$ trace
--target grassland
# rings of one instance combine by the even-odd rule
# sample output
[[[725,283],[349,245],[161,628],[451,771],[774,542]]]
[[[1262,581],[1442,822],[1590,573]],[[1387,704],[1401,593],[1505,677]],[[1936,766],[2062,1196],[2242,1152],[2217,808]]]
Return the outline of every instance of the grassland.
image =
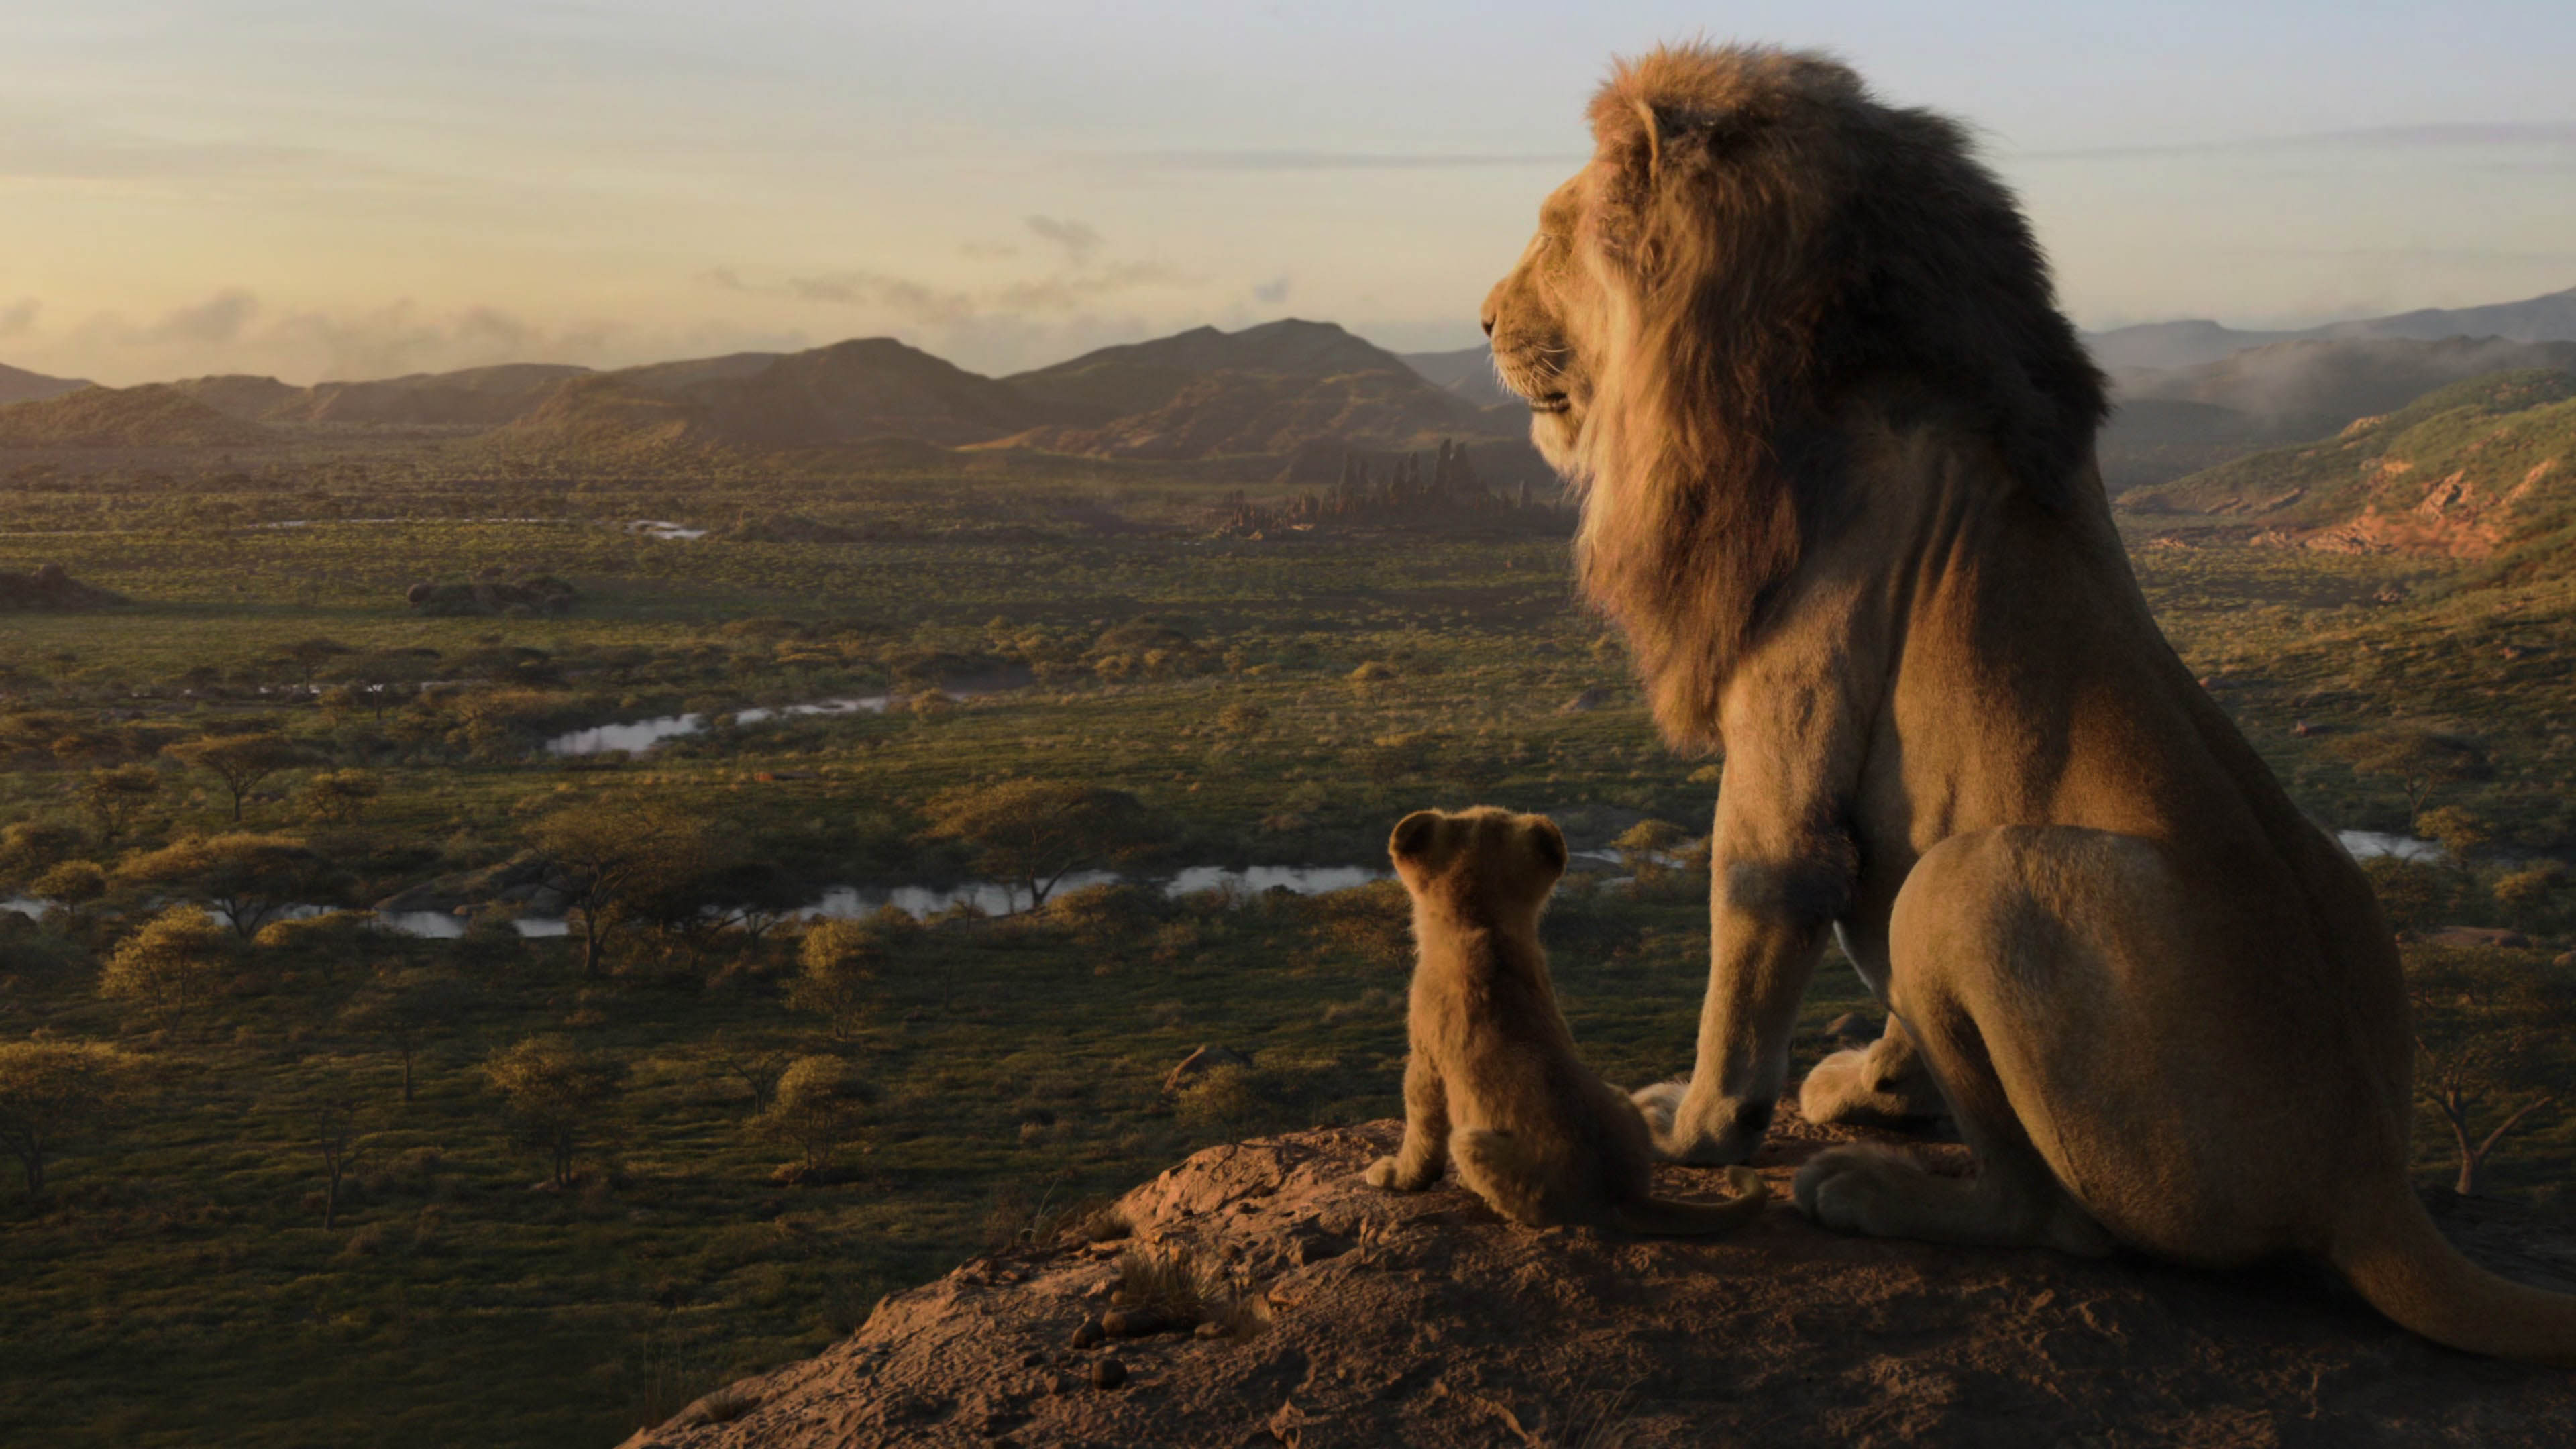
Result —
[[[650,801],[712,824],[794,899],[833,883],[955,880],[975,861],[922,831],[939,792],[1024,775],[1126,790],[1154,822],[1140,873],[1194,864],[1369,864],[1404,810],[1482,799],[1556,814],[1586,848],[1647,817],[1704,830],[1716,773],[1655,744],[1615,641],[1572,603],[1562,539],[1500,531],[1404,529],[1256,541],[1210,538],[1227,484],[1138,471],[1045,477],[552,479],[443,473],[431,453],[385,457],[301,456],[215,476],[17,474],[0,568],[52,562],[131,601],[111,610],[0,619],[0,824],[74,826],[73,854],[109,866],[172,839],[230,829],[225,793],[159,751],[213,731],[283,732],[304,754],[251,791],[243,822],[319,848],[352,905],[509,866],[546,818],[589,801]],[[99,962],[169,892],[113,879],[105,896],[36,925],[0,915],[0,1037],[112,1041],[143,1064],[144,1096],[122,1121],[70,1139],[43,1198],[0,1187],[0,1443],[88,1445],[610,1442],[730,1376],[813,1351],[856,1324],[877,1296],[1141,1179],[1192,1147],[1266,1128],[1393,1114],[1402,1053],[1400,908],[1387,886],[1315,898],[1133,897],[994,920],[962,914],[889,935],[864,1023],[839,1039],[788,1002],[796,933],[628,930],[591,980],[564,939],[521,940],[499,918],[451,943],[370,933],[352,950],[252,945],[227,958],[213,994],[175,1022],[97,991]],[[2140,529],[2141,579],[2182,651],[2314,815],[2333,826],[2404,830],[2414,815],[2396,783],[2355,771],[2332,743],[2397,720],[2476,734],[2496,767],[2442,796],[2490,823],[2502,869],[2576,850],[2562,733],[2575,695],[2576,592],[2401,563],[2208,543],[2172,516]],[[1688,872],[1659,883],[1570,883],[1548,925],[1579,1040],[1613,1080],[1642,1080],[1685,1065],[1707,945]],[[623,1066],[623,1094],[583,1133],[569,1190],[511,1136],[483,1066],[501,1048],[545,1033]],[[844,1056],[868,1087],[856,1137],[822,1180],[784,1178],[746,1082],[813,1053]],[[952,703],[712,729],[635,759],[557,760],[541,740],[582,724],[874,693],[918,696],[974,679],[1012,686]],[[347,1013],[390,972],[456,981],[463,996],[418,1048],[416,1095],[402,1100],[398,1048]],[[543,575],[580,590],[571,613],[431,618],[404,602],[410,584]],[[2538,943],[2512,959],[2535,971],[2569,942],[2555,895],[2502,902],[2466,869],[2445,878],[2444,919],[2519,925]],[[2496,1161],[2494,1190],[2546,1196],[2576,1165],[2576,1125],[2550,1117]],[[161,788],[109,842],[75,793],[96,770],[148,767]],[[321,1138],[330,1102],[360,1103],[356,1190],[324,1229]],[[1163,1073],[1209,1041],[1254,1053],[1253,1073],[1169,1097]],[[312,776],[364,770],[381,786],[357,820],[308,817]],[[1802,1054],[1861,996],[1847,971],[1825,971],[1806,1010]],[[436,651],[398,688],[350,691],[351,669],[407,651]],[[761,542],[730,530],[788,515],[843,542]],[[344,645],[306,686],[289,646],[320,636]],[[696,541],[638,535],[638,518],[711,529]],[[2425,1124],[2424,1173],[2444,1177],[2448,1141]]]

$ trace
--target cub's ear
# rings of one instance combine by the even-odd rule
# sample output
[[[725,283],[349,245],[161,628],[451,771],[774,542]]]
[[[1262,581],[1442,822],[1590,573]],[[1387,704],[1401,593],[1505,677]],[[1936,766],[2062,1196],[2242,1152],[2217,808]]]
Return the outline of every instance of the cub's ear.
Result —
[[[1534,818],[1532,833],[1535,848],[1540,858],[1551,871],[1561,875],[1569,863],[1569,850],[1561,831],[1552,820],[1542,816]]]
[[[1389,851],[1391,857],[1398,860],[1419,857],[1433,842],[1439,822],[1438,812],[1425,810],[1412,813],[1398,822],[1390,836]]]

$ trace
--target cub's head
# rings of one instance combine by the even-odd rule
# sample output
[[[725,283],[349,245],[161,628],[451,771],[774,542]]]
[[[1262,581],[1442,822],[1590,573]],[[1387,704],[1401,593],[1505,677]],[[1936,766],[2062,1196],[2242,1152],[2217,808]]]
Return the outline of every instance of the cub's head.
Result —
[[[1437,902],[1454,911],[1505,919],[1528,918],[1533,920],[1568,864],[1568,847],[1559,829],[1545,816],[1482,807],[1460,812],[1420,810],[1399,821],[1390,837],[1389,850],[1396,872],[1417,903]]]

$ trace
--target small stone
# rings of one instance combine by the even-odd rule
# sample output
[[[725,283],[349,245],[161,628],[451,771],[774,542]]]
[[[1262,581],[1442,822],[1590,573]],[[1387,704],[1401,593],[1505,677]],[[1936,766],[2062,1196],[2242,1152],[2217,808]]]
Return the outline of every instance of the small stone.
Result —
[[[1049,1356],[1044,1350],[1033,1350],[1024,1355],[1022,1362],[1022,1367],[1039,1367],[1045,1365],[1049,1360]]]
[[[1070,1346],[1078,1350],[1091,1348],[1102,1342],[1105,1335],[1102,1321],[1096,1318],[1087,1320],[1075,1330],[1070,1339]]]
[[[1104,1358],[1093,1366],[1093,1381],[1096,1387],[1103,1389],[1115,1389],[1127,1382],[1128,1372],[1123,1362],[1115,1358]]]
[[[1298,1240],[1291,1255],[1297,1266],[1308,1266],[1345,1255],[1353,1249],[1349,1243],[1322,1237],[1309,1237]]]
[[[1227,1336],[1227,1331],[1223,1324],[1207,1322],[1199,1325],[1194,1331],[1195,1337],[1204,1340],[1220,1339]]]
[[[1072,1392],[1080,1386],[1077,1378],[1069,1373],[1059,1371],[1047,1376],[1047,1391],[1059,1395]]]

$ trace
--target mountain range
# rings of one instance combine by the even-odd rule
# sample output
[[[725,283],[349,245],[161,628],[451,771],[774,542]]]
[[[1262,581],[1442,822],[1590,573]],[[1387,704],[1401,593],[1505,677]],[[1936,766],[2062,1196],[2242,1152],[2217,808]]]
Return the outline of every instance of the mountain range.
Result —
[[[1143,343],[1104,348],[1052,366],[1001,378],[984,377],[890,338],[859,339],[796,353],[749,352],[606,371],[559,365],[521,364],[298,388],[266,376],[218,375],[138,388],[107,389],[47,378],[25,387],[37,401],[0,409],[0,446],[244,446],[327,430],[430,429],[479,433],[486,449],[634,462],[695,452],[780,453],[819,449],[1020,449],[1101,458],[1175,461],[1290,457],[1320,446],[1403,451],[1453,438],[1524,450],[1525,415],[1517,406],[1486,408],[1432,385],[1396,356],[1332,324],[1288,319],[1227,333],[1208,326]]]
[[[57,378],[0,364],[0,405],[42,400],[96,386],[88,380]]]
[[[565,463],[649,464],[715,453],[765,455],[833,449],[934,464],[958,449],[1168,462],[1281,459],[1297,477],[1336,471],[1340,452],[1383,453],[1425,448],[1444,436],[1474,443],[1507,477],[1542,472],[1525,443],[1526,413],[1498,386],[1485,347],[1396,355],[1330,323],[1285,319],[1229,333],[1207,326],[999,378],[976,374],[891,338],[860,339],[794,353],[748,352],[609,370],[531,363],[297,387],[266,377],[227,374],[117,390],[0,367],[0,447],[246,447],[317,435],[418,431],[477,435],[471,446]],[[2295,333],[2244,332],[2197,320],[2087,335],[2114,378],[2119,409],[2102,438],[2103,475],[2113,493],[2159,485],[2272,445],[2325,435],[2450,383],[2508,369],[2576,369],[2576,289],[2518,302],[2363,319]]]
[[[2576,340],[2576,287],[2520,301],[2455,309],[2423,309],[2374,318],[2345,321],[2296,331],[2243,331],[2203,319],[2152,323],[2086,334],[2084,339],[2099,363],[2108,369],[2137,368],[2170,369],[2214,362],[2246,349],[2296,341],[2341,341],[2388,338],[2433,341],[2456,337],[2501,339],[2520,342]]]

